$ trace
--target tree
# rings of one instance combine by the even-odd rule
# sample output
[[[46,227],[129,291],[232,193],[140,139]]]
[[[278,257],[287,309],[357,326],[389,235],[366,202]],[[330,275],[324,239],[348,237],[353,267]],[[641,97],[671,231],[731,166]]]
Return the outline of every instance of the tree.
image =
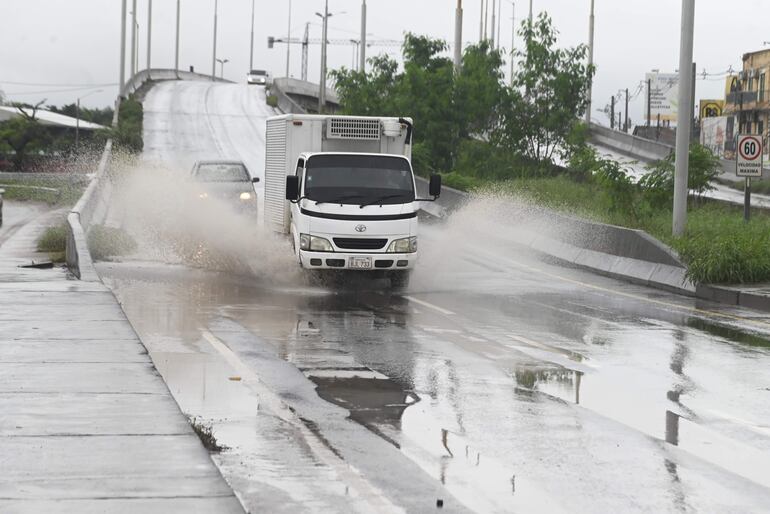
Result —
[[[368,60],[372,72],[355,71],[344,68],[332,71],[331,75],[335,82],[335,87],[341,103],[343,112],[347,114],[378,116],[393,115],[395,108],[395,95],[398,65],[396,61],[387,56],[376,56]]]
[[[663,207],[670,206],[673,202],[675,163],[675,156],[672,152],[668,157],[648,165],[648,172],[639,181],[649,202],[656,207]],[[711,183],[719,174],[721,170],[720,159],[712,153],[710,149],[697,143],[692,143],[689,148],[688,189],[700,199],[705,193],[714,189]]]
[[[498,112],[504,98],[505,90],[503,83],[502,61],[501,52],[492,48],[489,41],[484,41],[476,45],[469,46],[464,52],[461,68],[455,79],[455,106],[457,114],[460,134],[461,138],[478,137],[484,137],[498,123]]]
[[[513,77],[513,87],[509,88],[501,112],[501,123],[495,138],[500,144],[535,161],[551,161],[555,151],[565,146],[566,139],[587,107],[587,91],[594,70],[585,64],[587,49],[585,45],[565,49],[557,48],[557,34],[550,17],[543,12],[534,23],[524,22],[519,34],[526,43],[526,49],[515,52],[519,62]]]
[[[47,128],[40,124],[37,118],[37,112],[44,100],[33,106],[24,106],[20,104],[14,104],[18,111],[20,116],[11,119],[0,123],[0,140],[14,152],[11,159],[16,171],[22,171],[28,154],[42,149],[51,141],[51,135]]]

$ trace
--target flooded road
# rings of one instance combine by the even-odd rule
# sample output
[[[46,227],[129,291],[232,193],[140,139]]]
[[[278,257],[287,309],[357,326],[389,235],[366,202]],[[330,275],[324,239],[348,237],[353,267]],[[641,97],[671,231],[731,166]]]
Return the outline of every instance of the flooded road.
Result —
[[[764,511],[770,506],[770,326],[764,316],[700,302],[526,259],[473,255],[463,258],[462,270],[420,268],[412,290],[397,295],[376,281],[352,284],[342,290],[276,283],[268,279],[148,263],[101,264],[99,269],[118,297],[184,412],[212,423],[216,437],[238,455],[251,454],[253,459],[242,471],[255,483],[278,488],[306,510],[370,507],[373,498],[415,513],[433,507],[439,498],[447,510],[484,512],[709,511]],[[352,467],[373,492],[359,491],[361,506],[344,502],[351,486],[328,461],[336,459]],[[308,438],[332,453],[321,460],[307,444]],[[246,374],[252,373],[258,386],[248,388]],[[287,407],[300,424],[279,413]],[[431,273],[428,286],[419,286],[424,273]],[[440,236],[441,227],[431,227],[429,238]],[[294,488],[300,482],[311,489],[305,493]],[[227,468],[228,451],[217,457]]]
[[[98,263],[99,273],[114,291],[182,410],[224,450],[212,456],[244,505],[253,512],[657,512],[766,512],[770,507],[770,319],[765,314],[712,304],[545,263],[518,245],[510,226],[527,222],[527,206],[497,213],[497,205],[481,199],[443,223],[421,225],[419,266],[407,291],[393,291],[387,282],[356,277],[333,286],[319,285],[289,265],[286,242],[248,232],[222,214],[219,226],[236,228],[225,241],[240,265],[189,267],[155,247],[119,262]],[[186,159],[211,157],[253,159],[252,174],[259,177],[260,128],[269,114],[261,87],[173,83],[156,86],[145,99],[145,158],[188,169]],[[157,223],[150,217],[132,225],[129,211],[126,226],[135,231]],[[212,234],[209,245],[225,240]],[[220,128],[234,122],[239,131]]]

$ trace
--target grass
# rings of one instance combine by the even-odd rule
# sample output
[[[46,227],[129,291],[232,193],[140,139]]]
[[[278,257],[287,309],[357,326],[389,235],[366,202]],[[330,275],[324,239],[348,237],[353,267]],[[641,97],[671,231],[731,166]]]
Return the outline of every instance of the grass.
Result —
[[[37,240],[37,251],[48,253],[49,257],[52,262],[64,262],[66,255],[66,246],[68,231],[66,223],[62,222],[61,224],[50,227],[49,226]]]
[[[64,176],[60,179],[55,178],[45,179],[38,178],[22,179],[0,179],[0,189],[6,190],[2,197],[9,200],[43,202],[53,206],[70,206],[75,204],[82,194],[86,186],[86,180],[80,181],[73,180],[72,176]]]
[[[136,249],[137,245],[134,239],[127,233],[121,229],[100,225],[96,225],[90,229],[87,239],[89,250],[93,259],[98,260],[103,260],[112,257],[125,255],[130,253]]]
[[[687,232],[683,237],[675,238],[671,236],[672,216],[670,209],[651,210],[637,218],[624,211],[613,211],[611,202],[607,192],[594,182],[576,182],[565,176],[548,178],[516,179],[508,181],[488,184],[489,188],[521,195],[549,208],[595,221],[644,230],[675,249],[688,267],[688,277],[696,283],[753,283],[770,281],[770,213],[760,209],[753,209],[751,223],[744,223],[742,216],[742,207],[714,201],[690,201]]]

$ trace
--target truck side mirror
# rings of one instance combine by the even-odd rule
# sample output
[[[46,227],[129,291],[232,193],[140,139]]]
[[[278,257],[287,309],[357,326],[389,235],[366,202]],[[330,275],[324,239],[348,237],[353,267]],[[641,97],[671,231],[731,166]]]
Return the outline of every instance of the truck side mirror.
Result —
[[[295,202],[299,199],[299,177],[290,175],[286,177],[286,190],[285,195],[286,199],[290,201]]]
[[[429,185],[429,195],[436,198],[440,196],[441,192],[442,184],[442,179],[441,175],[435,174],[431,175]]]
[[[256,183],[260,182],[260,178],[258,177],[253,177],[252,179],[252,183]]]

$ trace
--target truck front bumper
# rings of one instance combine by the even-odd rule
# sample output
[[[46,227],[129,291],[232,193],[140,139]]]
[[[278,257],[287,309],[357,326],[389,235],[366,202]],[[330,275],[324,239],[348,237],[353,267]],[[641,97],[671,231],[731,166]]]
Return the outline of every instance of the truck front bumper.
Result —
[[[355,253],[333,252],[317,252],[300,250],[300,259],[303,267],[307,269],[329,269],[363,271],[411,270],[417,261],[417,253],[398,254],[394,253]]]

